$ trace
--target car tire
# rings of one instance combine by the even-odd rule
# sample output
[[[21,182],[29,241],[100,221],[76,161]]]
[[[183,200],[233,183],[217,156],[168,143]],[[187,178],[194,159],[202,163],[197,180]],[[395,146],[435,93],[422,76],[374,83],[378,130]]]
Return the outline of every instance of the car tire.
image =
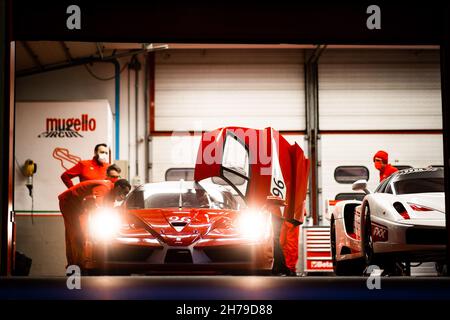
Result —
[[[335,221],[333,217],[331,218],[330,227],[330,239],[331,255],[333,266],[333,268],[336,274],[337,257],[336,256],[336,238]]]
[[[446,264],[442,262],[436,262],[435,264],[435,268],[438,276],[446,276],[447,274],[447,264]]]
[[[330,232],[331,252],[332,258],[333,268],[335,275],[340,276],[359,276],[363,274],[364,268],[364,261],[361,259],[356,259],[337,261],[336,248],[336,237],[335,222],[332,217],[330,228]]]
[[[362,241],[363,239],[364,258],[366,266],[374,265],[375,261],[375,256],[373,247],[372,228],[370,213],[370,208],[368,204],[367,203],[364,209],[364,228],[362,228],[363,232]]]

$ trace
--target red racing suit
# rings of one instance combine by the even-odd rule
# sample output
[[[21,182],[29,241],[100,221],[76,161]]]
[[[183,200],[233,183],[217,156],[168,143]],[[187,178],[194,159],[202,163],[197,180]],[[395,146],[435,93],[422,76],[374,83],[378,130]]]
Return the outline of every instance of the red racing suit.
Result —
[[[285,220],[281,228],[280,239],[280,244],[282,248],[285,259],[285,263],[287,268],[292,272],[296,273],[296,266],[298,262],[299,256],[299,246],[300,226],[294,224],[289,221]],[[304,204],[303,211],[303,215],[305,218],[307,214],[306,207]]]
[[[68,188],[70,188],[74,185],[72,179],[79,176],[80,182],[82,182],[89,180],[100,180],[106,178],[106,171],[109,164],[107,163],[102,164],[98,162],[94,157],[93,159],[89,160],[83,160],[79,162],[73,167],[67,170],[61,175],[61,179]]]
[[[382,181],[394,173],[398,171],[398,169],[394,167],[390,164],[386,164],[384,168],[381,170],[380,171],[380,182]]]
[[[79,265],[83,258],[83,243],[85,236],[85,230],[83,230],[80,218],[83,213],[83,201],[86,197],[93,196],[97,205],[101,205],[106,197],[114,187],[114,184],[108,180],[88,180],[80,183],[70,188],[58,196],[60,209],[63,217],[65,226],[66,248],[66,254],[68,265],[78,264]]]
[[[285,220],[282,226],[280,236],[280,243],[284,254],[286,267],[292,272],[296,272],[296,266],[298,261],[299,241],[299,225],[295,225],[290,222]]]

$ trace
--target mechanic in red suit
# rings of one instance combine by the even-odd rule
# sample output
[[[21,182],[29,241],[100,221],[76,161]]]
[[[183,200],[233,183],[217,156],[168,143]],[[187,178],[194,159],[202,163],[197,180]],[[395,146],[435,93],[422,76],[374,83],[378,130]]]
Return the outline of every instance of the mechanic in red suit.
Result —
[[[285,271],[285,275],[292,276],[296,276],[296,266],[298,261],[299,255],[299,234],[300,226],[289,221],[285,220],[281,228],[280,237],[280,242],[283,252],[285,259],[285,265],[287,269]],[[306,216],[306,203],[304,203],[303,215]]]
[[[73,167],[65,171],[61,176],[63,183],[70,189],[73,185],[72,178],[79,177],[80,182],[91,180],[98,180],[105,179],[106,175],[106,170],[108,166],[108,148],[106,144],[102,143],[95,146],[93,159],[89,160],[83,160],[79,162]]]
[[[271,206],[267,208],[273,213],[272,220],[274,235],[274,265],[272,271],[273,275],[290,276],[296,276],[296,266],[298,261],[299,239],[299,225],[287,220],[280,218],[281,214],[279,207]],[[306,215],[306,210],[304,205],[304,215]],[[278,211],[278,215],[274,213]]]
[[[380,150],[375,154],[373,158],[374,164],[376,169],[380,171],[380,182],[387,178],[388,177],[392,174],[398,171],[398,169],[394,167],[390,164],[388,162],[388,153],[384,151]]]
[[[296,276],[296,266],[298,261],[299,255],[299,234],[300,226],[289,221],[285,220],[281,228],[280,237],[280,244],[284,254],[286,270],[285,270],[284,274],[290,276]],[[307,213],[306,210],[306,202],[305,200],[303,210],[303,214],[306,218]]]
[[[290,276],[296,276],[296,265],[298,261],[298,252],[299,230],[299,225],[295,225],[290,222],[285,220],[281,228],[280,239],[281,248],[282,248],[285,259],[285,265],[287,269],[283,274]]]
[[[58,196],[60,209],[64,219],[66,234],[66,254],[68,265],[75,265],[82,261],[83,245],[85,234],[82,227],[81,221],[81,217],[85,210],[93,205],[100,206],[113,206],[115,201],[123,201],[131,189],[131,186],[127,180],[123,179],[119,179],[115,183],[109,180],[91,180],[82,182],[70,188]]]

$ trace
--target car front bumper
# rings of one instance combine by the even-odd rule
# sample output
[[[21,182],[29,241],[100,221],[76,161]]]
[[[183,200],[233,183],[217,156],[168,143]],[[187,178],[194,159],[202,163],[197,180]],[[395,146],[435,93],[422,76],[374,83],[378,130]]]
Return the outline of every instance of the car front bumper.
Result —
[[[83,270],[99,270],[123,273],[162,273],[169,272],[174,273],[252,271],[268,271],[272,269],[273,263],[273,247],[271,242],[253,243],[237,243],[226,245],[203,246],[194,244],[186,247],[178,246],[170,246],[159,243],[154,243],[150,245],[137,245],[133,243],[126,243],[118,241],[110,243],[97,243],[87,242],[85,248],[85,258],[83,264]]]

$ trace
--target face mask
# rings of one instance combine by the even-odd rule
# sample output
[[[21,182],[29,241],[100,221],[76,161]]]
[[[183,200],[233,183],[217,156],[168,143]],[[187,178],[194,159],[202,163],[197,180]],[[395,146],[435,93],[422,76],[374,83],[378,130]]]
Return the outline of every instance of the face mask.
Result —
[[[102,153],[98,155],[98,160],[103,163],[107,163],[108,161],[108,154],[104,153]]]
[[[382,162],[375,162],[375,167],[377,170],[381,170],[382,168]]]
[[[109,177],[108,179],[113,183],[115,183],[118,179],[119,181],[119,177]]]

